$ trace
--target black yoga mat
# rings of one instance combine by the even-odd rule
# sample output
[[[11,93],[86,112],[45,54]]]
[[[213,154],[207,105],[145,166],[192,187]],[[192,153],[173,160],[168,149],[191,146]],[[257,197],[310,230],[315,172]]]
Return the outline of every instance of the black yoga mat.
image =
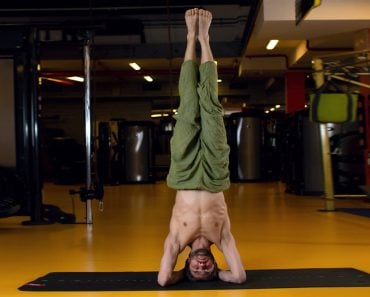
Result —
[[[336,211],[339,211],[355,215],[366,217],[370,218],[370,208],[337,208]]]
[[[26,284],[20,287],[19,290],[26,291],[147,291],[170,290],[216,290],[249,289],[292,288],[317,287],[370,287],[370,275],[364,272],[351,268],[312,268],[308,269],[285,269],[263,270],[247,270],[247,282],[241,285],[228,283],[217,280],[204,282],[197,282],[183,281],[177,284],[163,288],[156,283],[157,272],[58,272],[50,273]]]

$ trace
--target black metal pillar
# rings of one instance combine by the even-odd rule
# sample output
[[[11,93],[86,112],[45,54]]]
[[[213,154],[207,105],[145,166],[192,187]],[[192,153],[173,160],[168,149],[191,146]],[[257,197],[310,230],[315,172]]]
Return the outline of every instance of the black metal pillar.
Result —
[[[27,66],[28,75],[25,76],[28,78],[28,105],[25,101],[26,108],[23,112],[28,113],[28,121],[26,129],[28,129],[23,131],[26,142],[25,145],[29,144],[29,148],[25,150],[29,159],[27,168],[28,172],[28,186],[30,193],[30,220],[21,223],[25,225],[33,225],[46,224],[51,223],[43,218],[42,191],[42,183],[40,175],[40,158],[39,135],[39,107],[40,101],[38,89],[38,47],[37,28],[31,28],[29,33],[27,47],[28,63],[24,66]]]

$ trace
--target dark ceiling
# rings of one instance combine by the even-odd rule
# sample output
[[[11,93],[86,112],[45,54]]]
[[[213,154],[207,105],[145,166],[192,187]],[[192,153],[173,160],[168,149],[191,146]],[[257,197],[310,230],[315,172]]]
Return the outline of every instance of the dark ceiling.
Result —
[[[43,53],[45,58],[66,58],[73,57],[73,52],[65,51],[62,44],[80,37],[86,29],[94,32],[95,58],[155,58],[170,58],[182,56],[183,52],[182,48],[184,40],[184,12],[188,9],[194,7],[205,7],[213,12],[213,26],[211,30],[215,55],[219,57],[231,57],[240,56],[245,48],[255,19],[259,1],[255,0],[233,1],[181,1],[177,0],[157,1],[142,0],[132,1],[92,1],[72,1],[68,0],[60,3],[40,1],[14,1],[0,4],[0,27],[5,28],[25,26],[30,27],[35,27],[42,31],[40,35],[40,40],[50,44],[45,45]],[[59,43],[53,49],[53,44]]]
[[[81,43],[90,36],[94,82],[106,89],[129,84],[130,91],[125,91],[122,96],[153,97],[151,92],[142,93],[141,90],[154,90],[161,91],[160,97],[172,97],[179,69],[185,49],[186,32],[184,13],[188,8],[201,7],[209,10],[214,14],[210,32],[212,48],[218,63],[220,76],[223,80],[226,88],[245,88],[246,86],[238,77],[238,58],[245,52],[254,24],[261,1],[257,0],[223,1],[181,1],[177,0],[157,1],[119,1],[115,0],[97,1],[74,1],[68,0],[63,2],[39,1],[14,1],[0,4],[0,30],[13,30],[17,28],[36,28],[40,42],[41,76],[46,77],[61,78],[71,75],[79,75],[83,74]],[[60,86],[54,83],[46,82],[43,87],[49,97],[66,96],[66,92],[60,92]],[[133,61],[139,63],[143,70],[135,73],[127,64]],[[142,75],[151,75],[156,81],[150,85],[143,81]],[[71,88],[70,96],[74,96]]]
[[[0,51],[6,44],[16,40],[14,30],[35,28],[40,42],[40,52],[41,75],[45,78],[64,78],[70,75],[83,75],[82,52],[82,42],[88,37],[91,42],[92,78],[96,87],[95,97],[123,100],[130,98],[155,98],[158,106],[166,106],[166,100],[176,94],[178,73],[185,47],[186,30],[184,16],[186,10],[193,7],[202,7],[213,12],[213,22],[210,32],[212,49],[218,63],[219,77],[224,81],[218,85],[221,98],[229,98],[239,106],[243,104],[284,104],[284,76],[287,71],[297,71],[312,74],[312,58],[319,55],[336,54],[351,51],[355,48],[358,32],[366,32],[370,25],[366,1],[341,1],[341,5],[336,5],[334,0],[322,1],[321,5],[313,10],[310,16],[297,25],[295,21],[294,6],[296,1],[292,0],[188,1],[171,0],[163,1],[142,0],[130,1],[97,0],[75,1],[67,0],[59,3],[48,1],[14,1],[0,3],[0,32],[8,32],[0,45]],[[80,97],[81,84],[62,88],[58,84],[45,81],[43,89],[46,98]],[[280,39],[278,47],[271,52],[264,49],[269,39]],[[129,67],[129,62],[137,62],[143,68],[136,72]],[[148,85],[143,79],[143,75],[151,75],[154,79],[154,83]],[[344,14],[349,10],[353,11],[350,16]]]

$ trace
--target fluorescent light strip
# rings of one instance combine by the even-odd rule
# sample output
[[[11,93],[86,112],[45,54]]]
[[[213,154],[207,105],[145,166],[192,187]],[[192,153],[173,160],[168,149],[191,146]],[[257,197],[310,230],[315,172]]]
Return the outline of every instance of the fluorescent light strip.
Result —
[[[74,81],[80,82],[84,82],[84,78],[83,77],[75,76],[70,76],[72,77],[67,77],[67,79]]]
[[[42,79],[50,81],[57,83],[59,83],[67,85],[74,85],[74,83],[66,80],[59,79],[47,77],[39,77]],[[39,84],[41,84],[40,81],[39,79]]]
[[[142,68],[137,64],[138,63],[133,62],[128,64],[130,65],[129,66],[135,70],[138,71]]]
[[[277,45],[279,41],[280,40],[270,40],[266,47],[267,50],[273,50]]]

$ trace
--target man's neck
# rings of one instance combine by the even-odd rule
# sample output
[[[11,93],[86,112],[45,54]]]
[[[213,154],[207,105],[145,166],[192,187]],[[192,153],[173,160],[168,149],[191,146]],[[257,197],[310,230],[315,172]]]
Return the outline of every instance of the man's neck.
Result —
[[[196,239],[195,239],[191,245],[191,249],[193,250],[202,249],[210,249],[210,247],[212,244],[209,240],[202,236]]]

